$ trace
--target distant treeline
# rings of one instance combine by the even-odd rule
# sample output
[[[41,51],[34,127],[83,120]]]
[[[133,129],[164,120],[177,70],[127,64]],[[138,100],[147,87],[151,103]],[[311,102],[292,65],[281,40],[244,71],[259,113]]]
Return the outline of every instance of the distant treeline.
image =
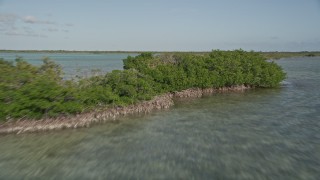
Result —
[[[311,57],[320,56],[320,52],[316,51],[310,51],[312,52],[307,51],[304,51],[300,52],[260,52],[265,58],[270,59],[279,59],[283,58],[298,57]]]
[[[243,85],[255,87],[276,87],[285,78],[285,74],[280,66],[272,62],[267,62],[261,53],[253,52],[246,52],[242,50],[230,51],[222,51],[216,50],[209,53],[199,55],[187,53],[163,53],[159,55],[155,55],[151,53],[143,53],[134,57],[128,56],[124,61],[124,70],[115,70],[104,75],[94,76],[87,78],[80,78],[77,80],[63,80],[63,73],[60,66],[52,61],[45,59],[40,67],[33,66],[19,58],[14,63],[0,59],[0,119],[6,121],[11,119],[15,120],[20,118],[31,119],[35,119],[65,115],[70,115],[108,107],[124,106],[145,100],[149,100],[157,95],[169,92],[173,92],[195,87],[202,88],[215,88],[238,85]]]
[[[71,50],[0,50],[0,54],[1,52],[6,53],[89,53],[96,54],[113,53],[143,53],[140,51],[89,51]]]
[[[144,51],[93,51],[87,51],[67,50],[0,50],[0,54],[1,52],[12,53],[87,53],[96,54],[117,53],[138,53],[136,54],[144,53]],[[307,57],[320,56],[320,51],[310,51],[290,52],[284,52],[278,51],[268,52],[264,52],[260,51],[259,53],[261,53],[265,58],[270,59],[276,59],[294,57]],[[181,54],[187,53],[201,55],[206,55],[210,53],[211,52],[205,51],[169,51],[171,52],[165,51],[149,51],[149,53],[158,54],[172,54],[183,53]]]

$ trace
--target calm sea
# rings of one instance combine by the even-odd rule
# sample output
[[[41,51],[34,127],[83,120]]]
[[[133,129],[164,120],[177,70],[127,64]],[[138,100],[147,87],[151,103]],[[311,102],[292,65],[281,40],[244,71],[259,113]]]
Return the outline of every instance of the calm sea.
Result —
[[[4,60],[13,61],[18,57],[21,57],[28,62],[34,65],[40,66],[43,62],[43,58],[47,57],[57,63],[61,65],[65,74],[65,77],[69,79],[77,75],[84,76],[89,76],[97,72],[102,73],[109,72],[116,69],[123,69],[123,65],[122,60],[126,58],[130,55],[131,56],[135,56],[139,54],[133,53],[101,53],[97,54],[91,53],[21,53],[17,52],[7,53],[0,52],[0,58],[3,58]]]
[[[276,62],[284,68],[288,77],[279,89],[258,89],[247,91],[243,93],[225,93],[197,99],[191,99],[179,100],[174,107],[167,110],[159,111],[144,115],[138,115],[122,118],[116,122],[99,125],[89,128],[34,134],[10,135],[0,136],[0,179],[148,179],[295,179],[319,179],[320,173],[320,57],[313,58],[297,58],[283,59]],[[90,59],[90,55],[77,55],[77,58],[87,62],[86,67],[92,67],[109,61],[100,59]],[[70,64],[78,63],[72,55],[65,54],[66,60]],[[114,67],[122,67],[120,54],[118,60],[114,60]]]

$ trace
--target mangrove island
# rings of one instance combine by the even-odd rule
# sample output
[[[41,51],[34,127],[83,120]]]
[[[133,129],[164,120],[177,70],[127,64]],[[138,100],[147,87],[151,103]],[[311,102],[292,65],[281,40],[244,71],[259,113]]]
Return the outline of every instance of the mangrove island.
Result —
[[[205,94],[227,91],[240,91],[251,88],[270,88],[277,87],[286,76],[281,67],[275,63],[267,61],[263,55],[257,52],[247,52],[242,50],[228,51],[213,50],[212,52],[205,54],[179,53],[162,53],[158,54],[144,53],[134,57],[129,56],[123,60],[125,70],[114,70],[106,74],[75,79],[64,79],[61,66],[48,59],[44,59],[42,65],[38,67],[28,63],[21,58],[17,58],[15,62],[10,62],[0,58],[0,133],[15,133],[41,131],[53,129],[88,127],[93,123],[111,120],[119,116],[128,114],[149,112],[154,109],[168,108],[174,104],[174,97],[200,97]]]

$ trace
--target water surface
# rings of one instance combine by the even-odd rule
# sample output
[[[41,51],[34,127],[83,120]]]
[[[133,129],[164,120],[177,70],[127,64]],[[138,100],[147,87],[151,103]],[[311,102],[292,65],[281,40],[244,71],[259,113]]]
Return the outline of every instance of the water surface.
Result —
[[[109,72],[116,69],[123,69],[123,65],[122,60],[126,58],[130,55],[131,56],[136,56],[136,53],[100,53],[96,54],[92,53],[41,53],[43,52],[35,53],[9,52],[11,53],[0,52],[0,57],[6,60],[13,61],[18,57],[21,57],[28,62],[34,65],[40,66],[43,62],[43,58],[47,57],[51,60],[55,61],[56,63],[61,65],[65,74],[67,78],[75,77],[77,75],[85,76],[89,76],[93,74],[99,70],[99,73]]]
[[[145,115],[138,115],[122,118],[114,123],[109,123],[88,128],[36,134],[12,135],[0,136],[0,179],[20,179],[24,178],[57,179],[224,179],[319,179],[320,175],[320,80],[320,58],[291,58],[277,61],[287,72],[288,77],[281,88],[251,90],[244,93],[231,93],[219,94],[198,99],[187,99],[177,101],[175,106],[168,110],[158,111]]]

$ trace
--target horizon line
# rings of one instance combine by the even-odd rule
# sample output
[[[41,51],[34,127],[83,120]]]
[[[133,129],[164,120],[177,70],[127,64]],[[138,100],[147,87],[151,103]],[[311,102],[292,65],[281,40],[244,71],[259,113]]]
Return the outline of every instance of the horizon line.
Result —
[[[320,52],[320,50],[314,51],[273,51],[275,50],[270,51],[266,51],[246,50],[239,48],[240,49],[226,50],[220,49],[216,49],[200,51],[194,50],[196,51],[180,50],[167,51],[165,50],[161,51],[157,50],[115,50],[45,50],[25,49],[21,50],[7,49],[0,49],[0,52],[6,52],[4,51],[15,52],[82,52],[105,53],[141,53],[145,52],[158,53],[173,53],[177,52],[186,53],[207,53],[211,52],[215,50],[228,51],[242,50],[246,51],[263,52],[268,52],[270,53],[275,52],[273,53],[280,52],[293,52],[291,53],[298,52]]]

